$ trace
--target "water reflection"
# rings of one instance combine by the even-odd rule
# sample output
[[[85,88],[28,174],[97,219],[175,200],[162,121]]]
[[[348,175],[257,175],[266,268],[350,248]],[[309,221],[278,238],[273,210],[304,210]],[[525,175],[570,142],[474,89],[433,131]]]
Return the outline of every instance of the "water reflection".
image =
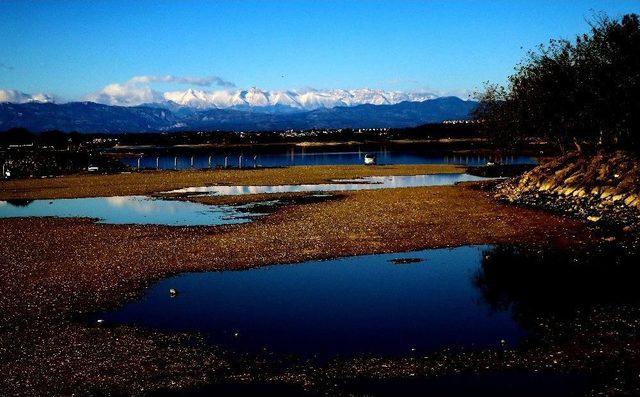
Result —
[[[371,190],[391,188],[452,185],[459,182],[477,181],[488,179],[481,177],[460,173],[446,174],[412,175],[404,176],[374,176],[355,179],[337,180],[333,183],[289,185],[241,186],[223,186],[217,185],[213,186],[191,187],[173,190],[163,193],[170,194],[200,194],[223,195],[267,194],[276,193],[311,192],[345,191],[362,190]]]
[[[640,276],[639,259],[638,255],[618,246],[596,247],[586,251],[568,250],[534,249],[515,246],[497,246],[484,252],[481,266],[474,278],[474,282],[482,294],[482,299],[496,312],[511,310],[523,326],[534,324],[540,316],[570,317],[578,310],[583,310],[594,305],[636,304],[640,302],[640,291],[637,287],[637,281]]]
[[[456,248],[391,254],[359,256],[326,261],[313,261],[295,265],[282,265],[248,270],[184,274],[161,281],[150,288],[141,299],[112,312],[97,314],[94,318],[105,319],[108,324],[132,324],[167,330],[196,330],[208,335],[211,341],[233,349],[255,351],[267,350],[316,357],[362,354],[381,355],[402,355],[439,350],[446,347],[470,349],[515,347],[523,340],[538,338],[541,331],[549,333],[551,328],[539,329],[540,319],[549,318],[560,326],[562,317],[570,318],[577,311],[604,304],[637,303],[640,295],[634,285],[640,272],[635,265],[638,259],[622,250],[604,250],[586,254],[572,251],[534,250],[509,246],[468,246]],[[173,287],[180,293],[174,298],[167,292]],[[413,264],[401,266],[393,263],[403,261]]]
[[[0,205],[7,204],[5,205],[10,205],[18,207],[25,207],[31,204],[34,200],[26,199],[11,199],[13,200],[0,201]]]
[[[509,311],[493,312],[484,304],[478,289],[474,287],[473,278],[486,247],[471,246],[396,254],[370,255],[284,266],[274,266],[249,270],[185,274],[161,281],[148,290],[143,298],[111,313],[98,314],[109,323],[124,323],[171,330],[197,330],[209,334],[212,340],[234,349],[259,351],[264,347],[279,352],[323,356],[360,354],[407,354],[413,351],[431,351],[447,346],[471,348],[501,346],[501,340],[506,340],[508,345],[515,344],[524,334],[513,320]],[[410,265],[400,266],[389,261],[401,259],[423,260]],[[174,298],[168,292],[172,287],[179,292]]]
[[[31,217],[82,217],[98,219],[98,223],[121,224],[153,224],[175,226],[219,225],[249,222],[251,216],[260,215],[247,213],[242,206],[207,205],[183,201],[155,199],[143,196],[121,196],[117,197],[106,197],[21,201],[0,201],[0,218]]]

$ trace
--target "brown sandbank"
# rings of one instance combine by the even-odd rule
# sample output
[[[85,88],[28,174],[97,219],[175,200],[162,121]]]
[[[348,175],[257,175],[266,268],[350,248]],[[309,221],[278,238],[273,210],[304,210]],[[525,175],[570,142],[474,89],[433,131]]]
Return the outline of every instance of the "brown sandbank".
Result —
[[[192,186],[202,186],[218,184],[235,185],[264,185],[287,184],[320,183],[336,179],[349,179],[367,176],[410,175],[464,172],[464,168],[453,165],[390,165],[387,166],[307,166],[283,168],[198,170],[172,171],[149,171],[104,175],[82,174],[51,178],[0,181],[0,200],[17,199],[43,199],[153,194],[158,192]]]

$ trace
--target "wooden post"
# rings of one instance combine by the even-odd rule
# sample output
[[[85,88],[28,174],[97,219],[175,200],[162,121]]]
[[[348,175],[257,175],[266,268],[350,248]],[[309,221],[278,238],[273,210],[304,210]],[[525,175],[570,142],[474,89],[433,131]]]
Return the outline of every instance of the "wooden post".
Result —
[[[177,170],[177,156],[175,156],[174,159],[174,169]]]
[[[226,169],[228,166],[228,156],[225,156],[224,161],[224,168]]]
[[[140,170],[141,157],[138,157],[137,162],[137,170]]]
[[[212,156],[209,156],[208,159],[208,167],[211,168],[211,164]]]
[[[159,156],[157,156],[156,159],[156,169],[159,170]]]
[[[242,154],[240,154],[238,160],[238,168],[241,169],[242,167],[242,156],[243,158]]]
[[[191,168],[195,167],[194,166],[194,156],[191,156]]]

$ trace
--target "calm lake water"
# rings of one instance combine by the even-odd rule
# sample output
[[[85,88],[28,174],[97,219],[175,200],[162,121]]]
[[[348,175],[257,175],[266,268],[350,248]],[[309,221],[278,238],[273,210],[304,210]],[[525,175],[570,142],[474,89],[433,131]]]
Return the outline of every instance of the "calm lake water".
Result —
[[[108,323],[131,324],[166,330],[197,330],[209,334],[214,341],[238,349],[259,350],[263,348],[279,352],[323,356],[359,354],[405,354],[414,351],[431,351],[447,346],[472,348],[514,345],[525,334],[513,319],[509,310],[495,311],[483,302],[481,291],[473,286],[486,246],[470,246],[451,249],[442,249],[396,254],[358,256],[326,261],[313,261],[300,264],[265,267],[248,270],[184,274],[161,281],[151,287],[139,301],[128,304],[116,311],[98,315]],[[396,264],[391,261],[400,258],[417,258],[420,262]],[[169,295],[169,288],[177,288],[178,294],[174,298]]]
[[[221,225],[249,222],[251,216],[257,215],[242,211],[244,207],[240,206],[207,205],[183,201],[155,199],[143,196],[116,196],[112,197],[82,198],[22,201],[0,201],[0,218],[27,217],[78,217],[97,218],[99,223],[118,224],[153,224],[175,226]]]
[[[130,324],[170,331],[201,331],[213,343],[241,351],[269,351],[321,358],[364,354],[377,356],[421,354],[446,348],[467,349],[513,347],[526,338],[536,338],[550,330],[540,324],[547,321],[561,329],[572,327],[576,313],[589,313],[595,307],[601,315],[617,319],[623,311],[631,322],[640,310],[640,293],[636,285],[640,274],[637,256],[622,248],[583,251],[544,250],[514,246],[466,246],[457,248],[428,250],[393,254],[368,255],[234,271],[187,273],[163,280],[151,286],[140,299],[111,312],[94,314],[89,321],[104,319],[106,324]],[[172,287],[179,292],[172,298],[169,293]]]
[[[251,167],[255,166],[272,167],[307,165],[352,165],[363,164],[365,154],[376,154],[378,164],[384,165],[397,164],[456,164],[472,166],[484,165],[489,161],[497,161],[507,164],[536,164],[535,158],[527,156],[506,156],[498,158],[482,155],[436,154],[409,150],[376,150],[370,151],[360,150],[334,151],[324,151],[317,148],[301,148],[297,147],[275,152],[263,152],[255,153],[249,150],[242,152],[201,154],[203,153],[175,155],[143,155],[140,159],[140,168],[180,169],[213,167],[225,165],[225,157],[228,167],[236,167],[241,163],[243,167]],[[130,167],[138,167],[138,157],[126,157],[121,160]]]
[[[217,185],[213,186],[191,187],[164,192],[170,194],[200,194],[223,195],[237,195],[271,193],[312,192],[371,190],[390,188],[452,185],[459,182],[486,180],[485,178],[462,173],[448,174],[413,175],[405,176],[377,176],[346,180],[337,180],[333,183],[291,185],[239,186],[223,186]]]

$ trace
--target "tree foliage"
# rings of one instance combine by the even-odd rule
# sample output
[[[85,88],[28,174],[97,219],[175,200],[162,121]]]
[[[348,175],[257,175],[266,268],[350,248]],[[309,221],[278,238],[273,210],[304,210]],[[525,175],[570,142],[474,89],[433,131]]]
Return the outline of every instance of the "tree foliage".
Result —
[[[602,15],[591,23],[591,32],[578,36],[574,41],[554,40],[528,53],[527,57],[515,69],[515,73],[509,77],[507,88],[489,83],[478,96],[479,104],[475,112],[475,117],[482,120],[487,131],[498,143],[512,145],[518,143],[523,137],[544,137],[556,143],[563,149],[570,145],[575,145],[580,149],[585,146],[606,146],[640,150],[640,25],[638,14],[629,14],[616,21]]]

